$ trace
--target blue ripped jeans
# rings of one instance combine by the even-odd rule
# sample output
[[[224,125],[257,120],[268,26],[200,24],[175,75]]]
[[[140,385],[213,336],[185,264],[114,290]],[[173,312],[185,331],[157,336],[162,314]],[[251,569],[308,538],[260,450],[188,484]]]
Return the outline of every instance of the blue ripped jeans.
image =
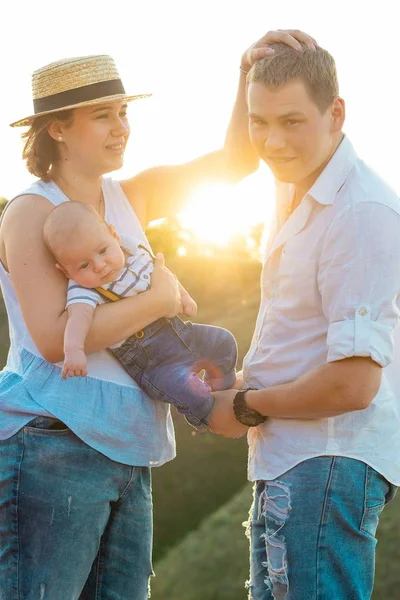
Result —
[[[147,600],[149,580],[152,571],[151,559],[152,543],[152,506],[150,469],[146,467],[132,467],[114,462],[85,444],[60,422],[52,418],[38,417],[9,439],[0,442],[0,600],[120,600]]]
[[[169,319],[161,318],[129,338],[121,346],[111,349],[123,367],[145,393],[153,399],[172,404],[182,413],[190,424],[197,428],[207,427],[214,403],[211,391],[231,388],[236,379],[235,369],[237,360],[237,346],[233,335],[225,328],[182,321],[179,317]],[[201,368],[205,369],[204,382],[196,375]]]
[[[250,539],[250,567],[249,600],[369,600],[373,589],[376,540],[375,536],[380,514],[386,504],[395,496],[397,488],[369,466],[359,461],[343,457],[323,456],[306,460],[273,481],[258,481],[255,486],[254,501],[249,515],[248,532]]]

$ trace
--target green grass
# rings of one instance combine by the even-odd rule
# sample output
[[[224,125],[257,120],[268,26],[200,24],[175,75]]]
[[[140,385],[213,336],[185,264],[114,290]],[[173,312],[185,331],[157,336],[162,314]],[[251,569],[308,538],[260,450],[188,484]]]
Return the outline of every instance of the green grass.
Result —
[[[246,439],[230,440],[218,437],[208,432],[193,435],[190,427],[181,418],[176,418],[177,458],[161,468],[153,469],[154,531],[154,560],[157,560],[191,530],[197,529],[201,521],[227,502],[242,486],[246,479],[247,447]]]
[[[155,565],[156,576],[152,583],[152,600],[244,600],[246,596],[244,585],[248,575],[248,541],[244,534],[242,523],[246,520],[251,500],[251,488],[248,484],[224,506],[220,508],[200,525],[197,531],[189,533],[182,542],[169,552],[167,556]]]
[[[376,564],[376,577],[373,600],[398,600],[400,597],[400,571],[399,567],[400,561],[400,496],[387,506],[382,514],[378,531],[377,559]]]
[[[153,469],[154,511],[155,516],[154,549],[154,561],[158,559],[190,531],[197,528],[201,521],[230,499],[242,486],[246,479],[247,459],[247,439],[231,440],[214,435],[209,432],[197,433],[180,416],[174,413],[177,444],[177,458],[160,469]],[[259,301],[258,279],[260,266],[255,262],[237,266],[227,261],[202,261],[198,259],[178,261],[170,266],[197,301],[200,309],[195,321],[226,327],[232,331],[238,341],[240,365],[244,354],[249,346],[254,327]],[[209,278],[208,286],[204,285],[203,277],[194,277],[193,272]],[[238,311],[238,301],[241,307]]]
[[[247,597],[243,586],[248,576],[248,541],[245,537],[242,522],[246,520],[251,500],[251,487],[247,484],[235,497],[203,522],[196,531],[190,533],[155,566],[156,576],[152,584],[152,600],[243,600]],[[400,596],[400,571],[398,567],[400,560],[400,499],[396,499],[383,512],[378,534],[376,578],[373,600],[398,600]]]

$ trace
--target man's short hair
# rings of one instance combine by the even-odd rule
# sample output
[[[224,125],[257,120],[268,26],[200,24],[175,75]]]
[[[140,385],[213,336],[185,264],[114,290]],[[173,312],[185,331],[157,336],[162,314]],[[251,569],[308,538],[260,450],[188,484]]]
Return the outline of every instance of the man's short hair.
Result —
[[[260,82],[268,87],[277,88],[293,80],[302,80],[310,96],[322,113],[325,111],[339,93],[339,89],[335,62],[332,56],[325,50],[319,47],[313,50],[302,44],[302,51],[297,51],[283,43],[270,45],[276,52],[256,62],[251,69],[247,78],[247,82]]]

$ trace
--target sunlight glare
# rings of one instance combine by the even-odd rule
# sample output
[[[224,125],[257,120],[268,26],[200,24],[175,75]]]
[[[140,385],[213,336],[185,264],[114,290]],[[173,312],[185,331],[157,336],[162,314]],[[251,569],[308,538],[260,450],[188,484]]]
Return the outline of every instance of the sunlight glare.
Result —
[[[244,199],[238,186],[233,186],[221,184],[214,184],[200,188],[190,197],[187,208],[179,214],[179,220],[183,228],[191,232],[201,241],[223,246],[227,245],[234,236],[245,232],[255,222],[255,214],[247,210]]]

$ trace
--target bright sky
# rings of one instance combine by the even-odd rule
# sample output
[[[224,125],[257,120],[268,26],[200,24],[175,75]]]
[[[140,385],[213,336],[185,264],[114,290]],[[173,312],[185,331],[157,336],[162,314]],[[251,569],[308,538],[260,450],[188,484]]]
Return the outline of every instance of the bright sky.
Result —
[[[203,0],[195,2],[188,0],[121,0],[115,3],[69,0],[63,4],[52,0],[21,1],[3,2],[0,11],[2,30],[0,38],[0,54],[2,58],[0,107],[1,155],[0,194],[9,198],[32,181],[20,157],[22,146],[18,130],[9,128],[7,123],[32,113],[30,78],[33,70],[62,57],[102,53],[114,56],[128,93],[154,92],[153,98],[132,104],[130,110],[132,133],[120,178],[127,177],[153,165],[183,162],[221,146],[235,96],[240,58],[245,49],[270,29],[292,27],[307,31],[336,58],[341,92],[347,103],[347,118],[345,129],[360,155],[396,189],[400,192],[400,155],[398,141],[400,132],[398,67],[399,51],[396,0],[337,0],[333,3],[316,0],[285,0],[274,2],[263,0]],[[273,206],[272,181],[266,169],[261,169],[232,192],[217,189],[197,194],[196,214],[215,210],[220,224],[229,212],[230,227],[235,228],[267,219]],[[211,208],[207,209],[206,199],[212,198]]]

